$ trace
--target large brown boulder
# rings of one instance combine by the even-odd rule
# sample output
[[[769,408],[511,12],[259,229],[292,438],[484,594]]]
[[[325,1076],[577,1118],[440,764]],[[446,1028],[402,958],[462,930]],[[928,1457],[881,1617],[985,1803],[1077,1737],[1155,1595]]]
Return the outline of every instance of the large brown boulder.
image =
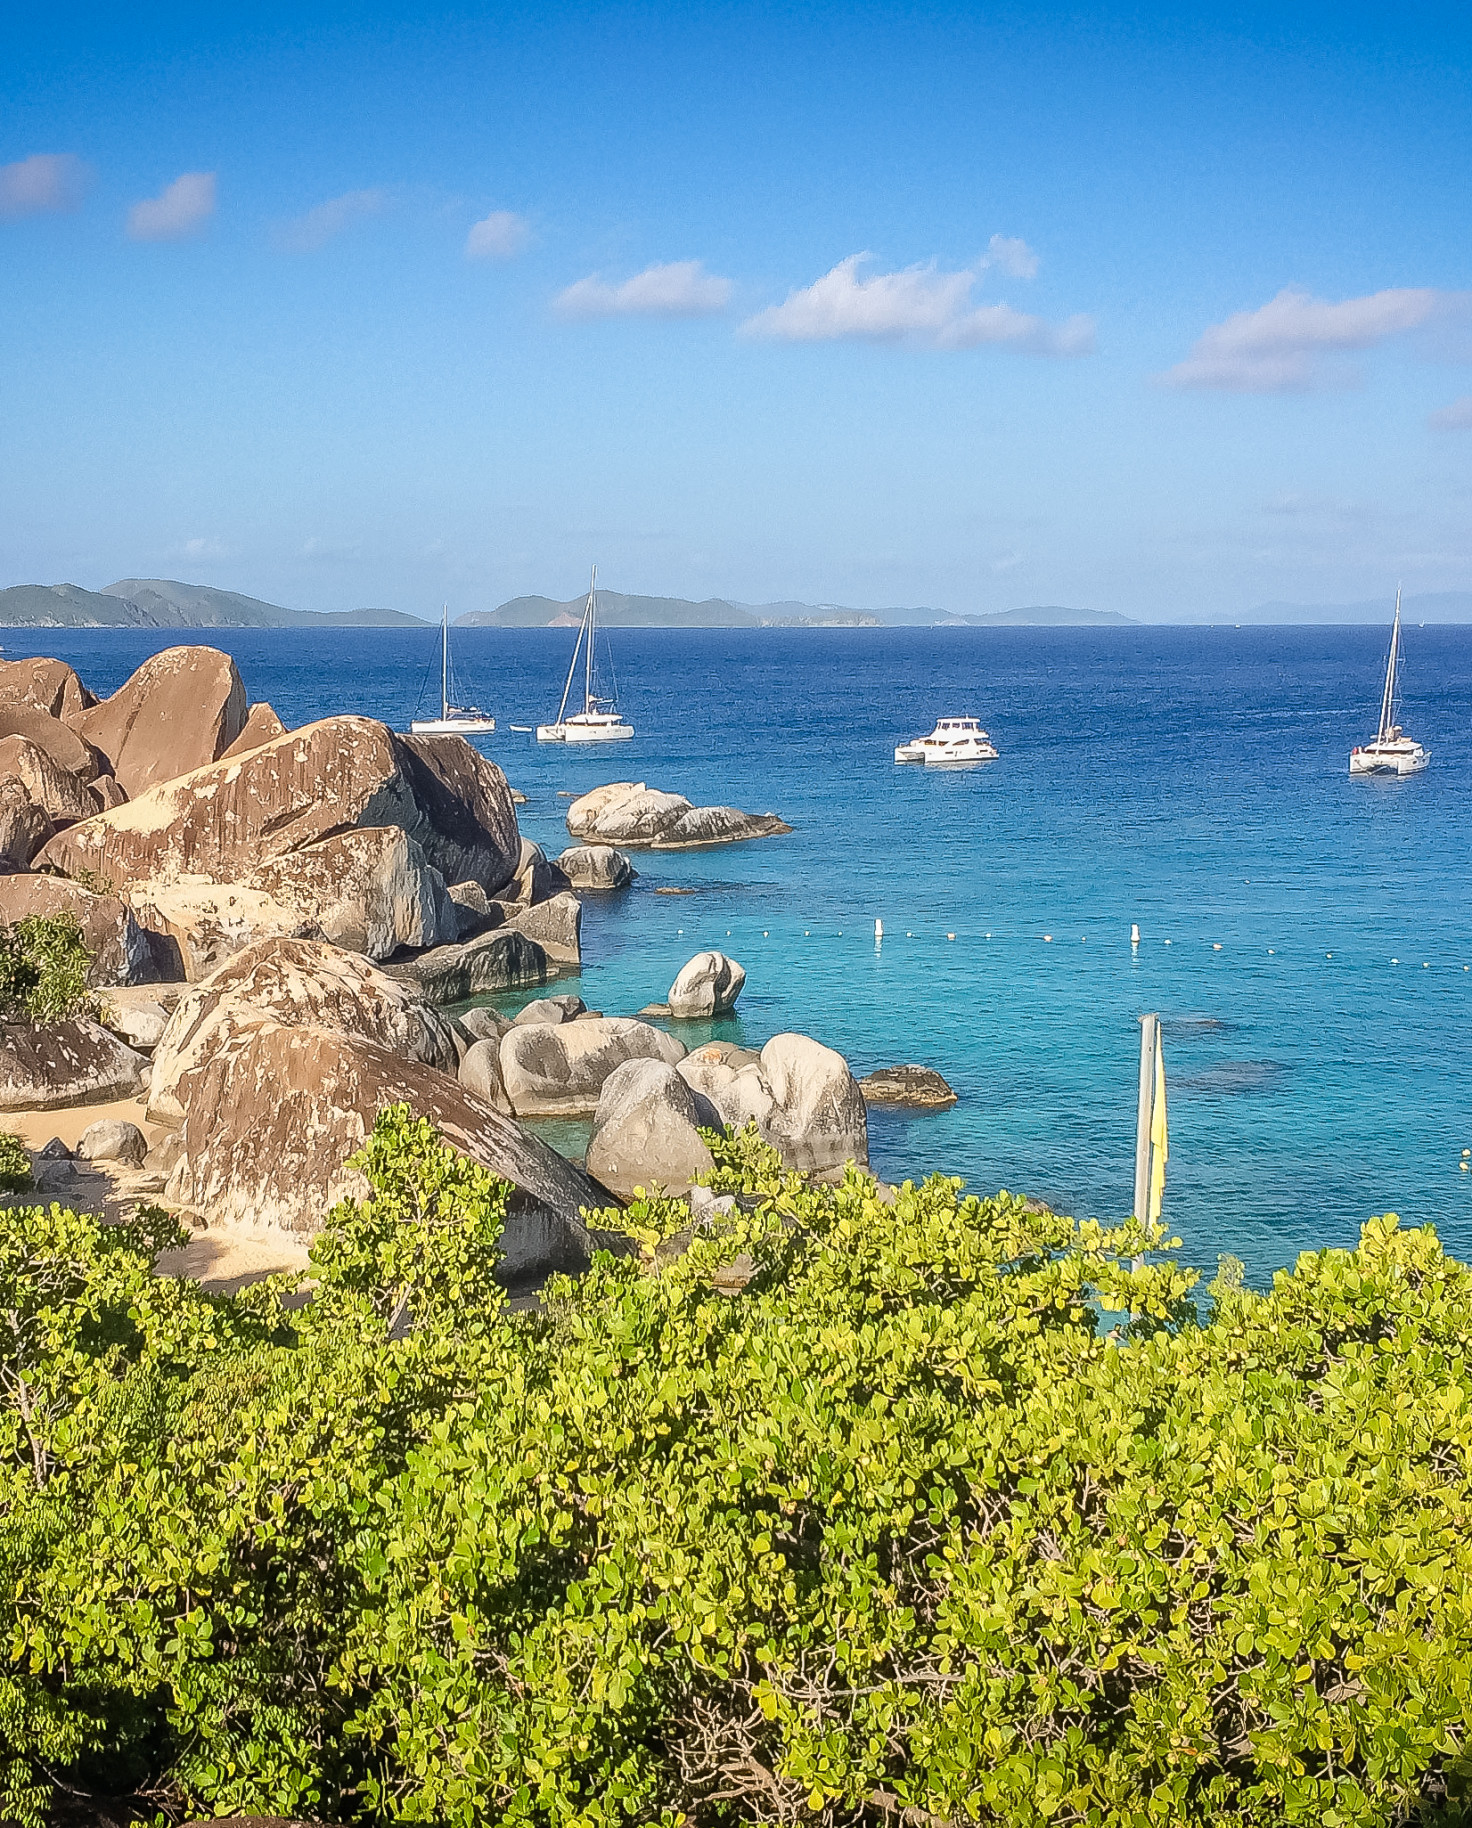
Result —
[[[116,896],[94,893],[74,882],[46,875],[17,874],[0,877],[0,924],[12,924],[28,917],[52,917],[68,913],[76,920],[92,960],[88,976],[89,985],[126,985],[147,982],[155,975],[153,952],[148,935],[140,928],[129,908]]]
[[[545,982],[557,972],[542,946],[510,926],[494,929],[464,943],[436,947],[416,957],[384,967],[391,976],[411,985],[430,1002],[443,1005],[465,1001],[474,996]]]
[[[361,1176],[345,1167],[385,1105],[402,1103],[437,1126],[447,1143],[510,1181],[516,1189],[504,1233],[502,1279],[515,1284],[556,1269],[577,1269],[588,1262],[590,1241],[580,1215],[610,1203],[601,1189],[562,1157],[444,1074],[342,1031],[267,1022],[227,1040],[186,1081],[180,1156],[165,1190],[168,1200],[206,1216],[212,1225],[247,1224],[313,1234],[336,1202],[368,1191]]]
[[[119,885],[197,875],[219,883],[245,880],[262,866],[346,830],[398,826],[419,844],[427,862],[448,881],[475,880],[492,893],[511,878],[521,851],[514,810],[503,773],[461,738],[401,739],[375,719],[342,715],[310,724],[251,750],[151,788],[126,804],[81,822],[48,846],[46,862],[71,875],[89,868]]]
[[[28,703],[0,701],[0,739],[16,736],[24,738],[46,753],[57,767],[88,783],[107,770],[103,759],[95,749],[67,724]]]
[[[241,884],[216,884],[204,878],[187,878],[182,881],[131,885],[125,895],[137,920],[161,951],[177,963],[172,973],[192,983],[202,982],[237,954],[264,942],[301,938],[316,941],[324,936],[312,915],[293,904],[283,904],[266,891]]]
[[[17,735],[0,739],[0,775],[13,775],[22,781],[33,799],[44,808],[49,818],[58,826],[73,823],[102,809],[94,790],[75,775],[60,768],[47,752],[25,737]]]
[[[30,657],[10,662],[0,661],[0,703],[28,705],[54,718],[65,718],[96,703],[95,697],[82,683],[72,668],[60,660],[42,657]]]
[[[24,782],[14,775],[0,775],[0,874],[28,870],[37,854],[53,834],[53,825],[45,810],[32,797]]]
[[[0,1111],[44,1110],[107,1102],[138,1092],[147,1061],[93,1020],[81,1017],[50,1024],[0,1023]]]
[[[245,689],[232,658],[209,647],[182,646],[165,650],[145,661],[111,697],[71,717],[72,728],[108,758],[113,772],[132,798],[155,784],[183,775],[212,762],[240,735],[246,720]]]
[[[439,871],[430,866],[420,845],[400,828],[386,825],[340,833],[259,866],[248,879],[249,886],[264,890],[280,903],[298,908],[311,918],[324,940],[375,959],[385,959],[402,948],[423,949],[457,941],[461,919]]]
[[[260,702],[250,706],[245,723],[239,735],[221,754],[226,757],[244,753],[286,733],[286,727],[269,703]]]
[[[319,942],[288,939],[254,945],[236,956],[181,998],[155,1051],[149,1097],[150,1119],[167,1123],[181,1120],[187,1096],[181,1084],[235,1035],[266,1020],[344,1033],[440,1071],[454,1074],[459,1060],[449,1021],[406,986],[380,972],[360,957]]]

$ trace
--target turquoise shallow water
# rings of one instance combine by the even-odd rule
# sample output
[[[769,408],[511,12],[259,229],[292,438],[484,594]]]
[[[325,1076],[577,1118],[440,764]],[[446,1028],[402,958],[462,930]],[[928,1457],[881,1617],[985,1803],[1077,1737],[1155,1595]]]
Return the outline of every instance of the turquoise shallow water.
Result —
[[[1156,1008],[1165,1019],[1172,1153],[1166,1212],[1190,1260],[1208,1268],[1231,1250],[1259,1282],[1302,1249],[1352,1241],[1363,1218],[1386,1209],[1436,1224],[1450,1248],[1472,1255],[1472,1179],[1458,1164],[1472,1140],[1472,970],[1467,898],[1472,628],[1410,629],[1407,726],[1435,752],[1430,772],[1410,782],[1349,781],[1346,751],[1372,730],[1386,635],[1382,629],[1141,629],[1135,630],[615,631],[612,642],[637,739],[612,753],[568,753],[506,730],[555,709],[571,634],[469,630],[456,637],[462,673],[503,725],[485,746],[529,798],[522,827],[554,853],[566,842],[560,793],[623,777],[787,817],[793,835],[723,851],[637,859],[642,877],[627,896],[585,902],[583,996],[612,1014],[658,999],[691,951],[720,945],[748,968],[740,1015],[719,1031],[758,1043],[781,1028],[807,1030],[845,1051],[857,1070],[913,1059],[939,1068],[962,1095],[950,1113],[873,1119],[874,1164],[890,1178],[944,1168],[983,1190],[1005,1184],[1077,1213],[1116,1218],[1130,1206],[1138,1014]],[[290,721],[358,709],[403,725],[414,709],[435,637],[412,632],[219,632],[251,690]],[[5,654],[60,653],[102,691],[168,639],[140,631],[5,631]],[[946,713],[976,713],[995,735],[1003,760],[953,773],[893,766],[891,747]]]

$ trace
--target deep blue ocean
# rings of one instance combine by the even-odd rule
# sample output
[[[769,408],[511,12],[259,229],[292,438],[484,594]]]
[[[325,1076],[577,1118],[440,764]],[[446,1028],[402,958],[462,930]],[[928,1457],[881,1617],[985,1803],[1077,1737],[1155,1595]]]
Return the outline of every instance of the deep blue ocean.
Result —
[[[1172,1137],[1166,1214],[1190,1261],[1212,1271],[1221,1252],[1238,1254],[1259,1284],[1303,1249],[1352,1242],[1364,1218],[1387,1210],[1436,1226],[1449,1249],[1472,1255],[1472,1175],[1459,1167],[1472,1138],[1472,939],[1467,912],[1472,816],[1472,626],[1408,629],[1405,725],[1434,751],[1430,771],[1410,781],[1349,780],[1346,752],[1374,731],[1388,630],[1369,628],[612,631],[623,708],[639,735],[613,752],[567,751],[509,731],[554,713],[573,638],[571,631],[457,631],[452,640],[464,685],[502,726],[484,745],[528,798],[522,828],[554,854],[566,844],[563,793],[623,778],[787,818],[793,835],[708,853],[636,857],[641,879],[626,896],[585,899],[583,997],[610,1014],[662,999],[679,964],[707,945],[730,951],[749,973],[738,1015],[718,1031],[756,1044],[783,1028],[809,1032],[846,1053],[857,1072],[912,1059],[941,1070],[961,1095],[947,1114],[872,1117],[872,1159],[890,1179],[944,1169],[983,1191],[1006,1185],[1083,1217],[1118,1218],[1130,1209],[1139,1014],[1157,1009],[1164,1020]],[[269,699],[289,725],[341,710],[373,714],[399,727],[436,696],[437,630],[201,633],[236,656],[252,699]],[[172,637],[154,631],[4,631],[4,654],[56,653],[103,693]],[[892,748],[947,713],[979,715],[1003,753],[998,763],[954,773],[893,765]]]

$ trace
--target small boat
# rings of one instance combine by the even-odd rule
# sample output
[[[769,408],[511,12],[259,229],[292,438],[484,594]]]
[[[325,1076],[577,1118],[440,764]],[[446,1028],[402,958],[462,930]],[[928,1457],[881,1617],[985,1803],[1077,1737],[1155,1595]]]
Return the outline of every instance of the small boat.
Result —
[[[450,701],[450,683],[447,604],[442,611],[442,670],[441,713],[438,719],[411,720],[410,732],[417,735],[461,735],[466,737],[490,734],[496,729],[494,718],[486,715],[474,707],[455,707]]]
[[[1373,741],[1352,750],[1349,757],[1349,774],[1354,775],[1386,775],[1407,776],[1423,771],[1429,765],[1430,753],[1421,744],[1406,736],[1398,722],[1401,610],[1401,593],[1398,588],[1378,730]]]
[[[977,762],[997,759],[999,752],[976,718],[940,718],[931,734],[897,746],[894,752],[895,762],[932,764]]]
[[[594,653],[597,607],[596,570],[595,566],[557,717],[554,722],[536,727],[538,742],[561,742],[579,744],[627,740],[635,736],[634,728],[618,713],[615,699],[598,697],[594,691]],[[584,701],[582,710],[568,717],[567,708],[580,656],[584,659]]]

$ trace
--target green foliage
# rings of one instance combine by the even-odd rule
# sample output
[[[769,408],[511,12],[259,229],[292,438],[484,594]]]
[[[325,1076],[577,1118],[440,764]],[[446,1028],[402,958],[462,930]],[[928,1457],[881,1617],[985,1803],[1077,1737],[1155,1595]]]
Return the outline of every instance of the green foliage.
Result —
[[[10,1133],[0,1132],[0,1192],[7,1193],[21,1192],[30,1188],[32,1181],[29,1152],[20,1138]]]
[[[1204,1323],[1160,1233],[1084,1225],[936,1177],[883,1199],[869,1175],[809,1187],[750,1136],[713,1139],[714,1187],[738,1195],[734,1211],[694,1227],[678,1202],[642,1200],[627,1220],[643,1248],[552,1286],[540,1311],[511,1312],[493,1278],[506,1191],[400,1110],[386,1112],[360,1159],[371,1192],[338,1208],[314,1253],[316,1300],[293,1309],[282,1283],[226,1300],[151,1275],[166,1220],[113,1228],[55,1209],[25,1212],[0,1237],[0,1818],[38,1825],[53,1781],[145,1796],[171,1809],[558,1828],[794,1821],[916,1828],[965,1823],[1196,1828],[1223,1822],[1363,1828],[1465,1820],[1472,1690],[1472,1272],[1444,1256],[1433,1234],[1374,1220],[1355,1249],[1306,1256],[1262,1295],[1220,1276]],[[739,1295],[722,1272],[739,1257],[751,1271]]]
[[[86,977],[92,960],[75,917],[68,912],[51,916],[29,916],[9,925],[0,925],[0,1018],[17,1016],[39,1023],[60,1021],[81,1011],[87,1003]]]

